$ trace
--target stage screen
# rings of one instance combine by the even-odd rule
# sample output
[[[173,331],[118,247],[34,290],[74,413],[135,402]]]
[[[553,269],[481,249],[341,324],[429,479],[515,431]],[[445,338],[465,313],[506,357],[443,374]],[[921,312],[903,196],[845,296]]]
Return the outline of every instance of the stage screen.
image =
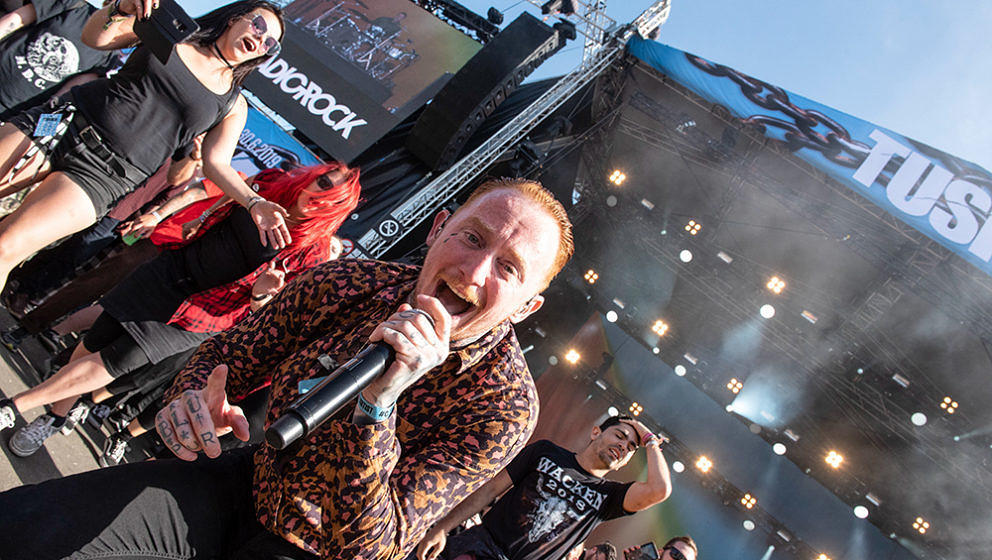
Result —
[[[249,77],[246,84],[251,91],[335,158],[348,162],[431,98],[461,66],[479,50],[479,44],[408,0],[296,0],[285,7],[286,30],[281,52]]]

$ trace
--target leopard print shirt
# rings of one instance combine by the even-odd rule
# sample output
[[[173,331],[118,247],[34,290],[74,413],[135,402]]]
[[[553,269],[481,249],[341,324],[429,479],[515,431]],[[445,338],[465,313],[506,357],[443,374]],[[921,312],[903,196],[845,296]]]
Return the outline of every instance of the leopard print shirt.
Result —
[[[535,428],[538,415],[538,394],[508,320],[471,345],[453,350],[446,361],[407,389],[397,403],[396,412],[388,421],[363,427],[350,422],[353,407],[347,407],[290,449],[280,453],[264,445],[254,456],[254,490],[257,518],[268,529],[300,547],[326,558],[357,560],[402,559],[411,552],[428,528],[503,468],[523,448]],[[317,358],[324,354],[342,364],[363,347],[374,327],[390,316],[412,291],[420,268],[392,263],[341,259],[313,268],[288,286],[259,313],[202,345],[165,396],[168,403],[186,389],[201,389],[214,366],[223,362],[229,366],[228,397],[236,400],[265,384],[272,383],[268,424],[298,397],[298,382],[327,375]]]

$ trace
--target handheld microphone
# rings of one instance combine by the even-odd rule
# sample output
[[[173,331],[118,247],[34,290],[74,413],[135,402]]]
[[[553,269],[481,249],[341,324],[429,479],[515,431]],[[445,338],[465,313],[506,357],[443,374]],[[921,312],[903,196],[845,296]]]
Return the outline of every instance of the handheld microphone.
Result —
[[[377,377],[381,374],[394,359],[394,349],[384,342],[375,342],[368,345],[350,360],[336,370],[289,406],[278,419],[274,421],[266,431],[265,437],[268,444],[278,450],[282,450],[300,438],[310,433],[354,398]]]

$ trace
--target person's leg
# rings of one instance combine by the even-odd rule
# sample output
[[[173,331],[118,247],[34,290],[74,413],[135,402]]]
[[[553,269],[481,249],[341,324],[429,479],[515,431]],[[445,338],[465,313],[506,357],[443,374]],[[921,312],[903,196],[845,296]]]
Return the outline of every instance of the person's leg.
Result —
[[[121,221],[105,216],[95,224],[69,237],[57,246],[40,251],[12,271],[8,279],[9,298],[13,302],[28,303],[35,305],[63,286],[75,276],[78,268],[88,262],[101,251],[118,239],[115,228]]]
[[[11,172],[15,166],[33,144],[31,138],[16,126],[10,123],[5,123],[0,128],[0,199],[19,191],[42,178],[44,173],[43,168],[47,168],[47,164],[43,157],[36,157],[27,165],[23,167],[11,177]]]
[[[147,558],[181,560],[196,558],[225,558],[228,551],[254,534],[245,532],[245,528],[256,528],[251,487],[251,452],[239,449],[212,460],[206,458],[190,463],[176,459],[151,461],[98,470],[13,489],[0,494],[0,558],[11,560],[71,557],[75,559],[118,558]]]
[[[17,209],[0,221],[0,289],[1,291],[11,270],[33,253],[53,242],[93,224],[97,216],[92,202],[84,190],[64,174],[57,172],[51,174],[33,191],[28,195]]]
[[[99,353],[90,352],[84,343],[78,345],[70,362],[55,374],[38,385],[14,396],[12,400],[20,413],[36,407],[53,404],[52,410],[57,414],[67,412],[78,395],[100,388],[113,381],[114,377],[108,371]]]
[[[142,240],[137,243],[106,259],[95,268],[80,275],[52,295],[35,309],[23,316],[19,322],[29,333],[35,334],[39,333],[63,316],[95,301],[108,292],[124,278],[143,264],[158,255],[160,249],[148,240]]]

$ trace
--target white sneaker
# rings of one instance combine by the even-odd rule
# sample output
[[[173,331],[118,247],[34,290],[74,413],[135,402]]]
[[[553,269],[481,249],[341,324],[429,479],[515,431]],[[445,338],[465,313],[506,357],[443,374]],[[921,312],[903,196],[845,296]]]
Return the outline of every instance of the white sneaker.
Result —
[[[19,429],[11,438],[8,443],[9,450],[19,457],[27,457],[38,451],[44,444],[45,440],[60,429],[54,426],[55,418],[47,413],[40,416],[25,426]]]
[[[109,437],[105,442],[103,454],[98,459],[99,464],[104,467],[115,466],[122,462],[129,445],[124,439],[114,434]]]
[[[16,421],[16,414],[11,406],[2,406],[0,409],[0,430],[2,430],[13,427]]]
[[[66,422],[60,430],[63,435],[70,435],[77,425],[78,425],[86,420],[90,413],[90,406],[84,401],[78,401],[69,412],[66,418]]]

